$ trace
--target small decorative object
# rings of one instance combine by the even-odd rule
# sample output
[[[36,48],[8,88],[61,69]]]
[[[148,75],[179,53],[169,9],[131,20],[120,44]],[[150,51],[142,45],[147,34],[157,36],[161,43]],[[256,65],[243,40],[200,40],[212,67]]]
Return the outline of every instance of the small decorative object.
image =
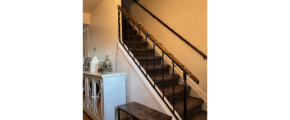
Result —
[[[93,57],[93,58],[90,62],[90,72],[93,73],[98,73],[98,67],[99,59],[98,61],[97,57]]]
[[[104,60],[100,60],[99,62],[99,66],[98,71],[102,73],[103,73],[104,69],[103,68],[103,64]]]
[[[103,64],[104,71],[108,72],[112,72],[112,63],[110,59],[109,61],[109,55],[106,55],[106,58]]]
[[[90,70],[89,65],[90,67],[90,62],[92,58],[91,57],[87,57],[84,62],[83,67],[83,71],[89,71]]]

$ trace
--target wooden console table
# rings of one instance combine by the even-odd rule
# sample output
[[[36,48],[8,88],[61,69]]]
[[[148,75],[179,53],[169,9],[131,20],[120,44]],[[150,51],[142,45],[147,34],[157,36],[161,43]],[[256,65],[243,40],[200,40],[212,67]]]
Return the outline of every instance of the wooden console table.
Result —
[[[110,73],[91,73],[88,71],[83,71],[84,81],[84,95],[83,102],[84,100],[83,107],[84,110],[92,119],[97,120],[115,120],[117,117],[117,106],[126,103],[126,90],[125,73],[118,73],[114,72]]]
[[[136,102],[131,102],[126,104],[120,105],[118,107],[118,120],[120,120],[120,110],[121,110],[130,115],[133,117],[133,120],[165,120],[170,120],[173,118],[170,116],[165,114],[148,107],[143,105]],[[125,120],[132,119],[130,118],[125,118]]]

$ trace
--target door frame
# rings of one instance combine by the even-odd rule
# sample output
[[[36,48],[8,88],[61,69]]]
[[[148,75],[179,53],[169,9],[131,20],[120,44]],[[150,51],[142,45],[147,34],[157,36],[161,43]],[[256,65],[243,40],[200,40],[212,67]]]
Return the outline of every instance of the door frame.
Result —
[[[88,27],[84,29],[83,32],[83,47],[84,47],[86,48],[82,50],[86,50],[83,52],[85,53],[84,58],[85,60],[88,56],[89,58],[89,28]]]

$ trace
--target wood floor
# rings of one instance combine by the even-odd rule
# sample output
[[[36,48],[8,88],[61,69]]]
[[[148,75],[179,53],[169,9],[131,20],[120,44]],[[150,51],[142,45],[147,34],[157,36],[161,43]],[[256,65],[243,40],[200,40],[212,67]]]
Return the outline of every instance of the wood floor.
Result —
[[[83,120],[93,120],[87,113],[83,110]],[[101,108],[100,110],[101,102],[99,99],[97,103],[98,105],[97,109],[100,114]],[[101,119],[102,119],[101,115],[99,114],[96,115]],[[83,94],[83,101],[85,101],[85,97]],[[92,104],[92,101],[91,102]]]
[[[83,112],[83,120],[93,120],[84,110]]]

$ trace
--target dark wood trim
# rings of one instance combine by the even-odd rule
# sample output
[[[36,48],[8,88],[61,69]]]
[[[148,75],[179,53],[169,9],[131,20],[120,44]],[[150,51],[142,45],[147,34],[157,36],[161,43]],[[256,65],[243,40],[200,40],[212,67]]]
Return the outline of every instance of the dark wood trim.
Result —
[[[125,11],[122,7],[118,5],[119,10],[126,16],[142,31],[148,36],[148,38],[152,40],[152,42],[153,42],[166,54],[167,54],[170,59],[175,62],[177,66],[178,65],[180,68],[181,69],[187,74],[189,74],[189,78],[190,76],[198,85],[199,83],[199,81],[187,68],[176,58],[163,46],[150,34],[149,34],[147,30],[145,30],[145,28],[141,26],[138,22]]]
[[[205,59],[207,59],[207,55],[206,55],[198,49],[193,45],[190,43],[184,38],[176,32],[166,24],[153,14],[140,4],[135,0],[132,0],[137,4],[148,13],[154,18],[168,29],[177,36],[188,45],[197,52]]]

